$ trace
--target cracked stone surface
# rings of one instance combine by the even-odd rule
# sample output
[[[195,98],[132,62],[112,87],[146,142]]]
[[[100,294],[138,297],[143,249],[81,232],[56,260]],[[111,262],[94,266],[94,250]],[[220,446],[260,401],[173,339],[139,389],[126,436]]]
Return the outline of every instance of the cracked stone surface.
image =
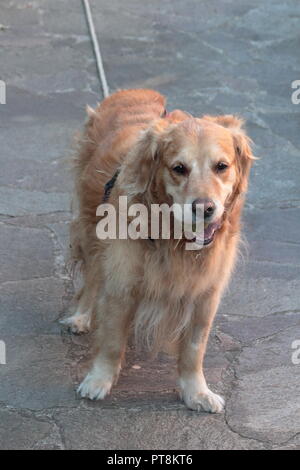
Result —
[[[1,448],[8,450],[29,450],[27,449],[41,450],[46,448],[50,450],[58,450],[63,448],[60,435],[56,425],[53,421],[42,416],[35,416],[26,411],[18,412],[14,410],[4,409],[0,409],[0,436]]]
[[[300,40],[299,30],[300,4],[295,0],[216,1],[174,0],[143,2],[136,0],[92,0],[91,4],[110,89],[141,87],[153,87],[168,96],[168,109],[181,108],[194,114],[238,113],[246,119],[248,132],[255,143],[255,154],[261,158],[254,165],[244,216],[244,231],[247,242],[242,248],[241,258],[220,307],[210,339],[205,364],[208,383],[226,398],[226,412],[220,416],[187,411],[178,398],[174,360],[162,354],[153,360],[129,346],[126,365],[111,396],[103,404],[79,400],[74,391],[86,368],[90,337],[72,337],[58,325],[58,320],[69,308],[73,287],[67,267],[71,180],[68,170],[73,137],[84,121],[86,104],[94,106],[102,99],[90,40],[80,1],[42,0],[38,1],[1,0],[1,77],[7,84],[7,105],[0,105],[0,256],[0,339],[6,343],[6,365],[0,364],[0,449],[300,449],[300,366],[292,362],[292,343],[300,338],[300,224],[299,107],[291,102],[291,82],[300,78],[300,66],[296,59]]]
[[[85,449],[88,441],[91,447],[106,449],[132,450],[139,449],[180,449],[184,450],[199,449],[233,449],[237,447],[244,449],[262,448],[262,446],[251,440],[242,438],[230,430],[224,421],[215,416],[209,416],[204,414],[198,415],[188,411],[167,409],[161,410],[141,409],[137,408],[119,409],[104,409],[100,414],[85,410],[58,413],[57,420],[63,429],[65,444],[69,449]],[[78,418],[85,430],[85,437],[78,443]]]

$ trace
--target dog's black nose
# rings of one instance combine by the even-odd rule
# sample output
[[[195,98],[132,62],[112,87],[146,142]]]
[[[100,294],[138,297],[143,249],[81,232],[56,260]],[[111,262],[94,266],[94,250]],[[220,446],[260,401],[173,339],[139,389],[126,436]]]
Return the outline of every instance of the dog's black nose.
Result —
[[[212,216],[216,208],[215,204],[211,199],[199,198],[195,200],[194,200],[192,204],[192,210],[195,215],[196,213],[196,209],[198,204],[200,206],[200,210],[199,213],[202,213],[202,209],[204,213],[204,219],[207,219]]]

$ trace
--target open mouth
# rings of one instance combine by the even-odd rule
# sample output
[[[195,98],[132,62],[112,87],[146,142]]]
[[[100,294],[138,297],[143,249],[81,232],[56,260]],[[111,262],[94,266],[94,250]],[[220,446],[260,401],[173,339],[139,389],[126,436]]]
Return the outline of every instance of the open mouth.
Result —
[[[221,227],[221,223],[220,220],[207,224],[205,224],[203,234],[199,235],[198,234],[194,240],[194,242],[195,242],[200,245],[206,246],[212,243],[214,239],[216,231]]]
[[[210,244],[213,240],[216,232],[220,227],[221,225],[219,221],[208,224],[204,229],[204,237],[203,244],[206,245]]]
[[[222,224],[222,219],[217,219],[219,220],[209,223],[204,224],[204,229],[198,232],[197,233],[195,229],[191,232],[185,232],[185,234],[188,235],[187,241],[190,242],[195,243],[202,246],[206,246],[211,244],[213,242],[216,232],[221,228]]]

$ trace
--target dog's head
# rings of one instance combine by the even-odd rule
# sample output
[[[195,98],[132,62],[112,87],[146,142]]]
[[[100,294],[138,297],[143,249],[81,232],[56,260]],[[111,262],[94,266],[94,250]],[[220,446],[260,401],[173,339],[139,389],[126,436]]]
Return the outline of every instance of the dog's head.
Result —
[[[190,211],[190,218],[200,217],[204,218],[205,227],[204,232],[204,244],[208,245],[213,241],[215,233],[222,223],[227,214],[231,211],[240,195],[246,191],[249,172],[253,158],[250,146],[250,140],[242,129],[243,120],[230,115],[216,117],[208,116],[201,118],[187,118],[175,123],[171,120],[160,120],[144,133],[138,142],[129,160],[128,167],[132,182],[131,186],[136,193],[147,195],[149,201],[161,204],[166,202],[170,205],[174,203],[182,206],[186,205],[185,210]]]

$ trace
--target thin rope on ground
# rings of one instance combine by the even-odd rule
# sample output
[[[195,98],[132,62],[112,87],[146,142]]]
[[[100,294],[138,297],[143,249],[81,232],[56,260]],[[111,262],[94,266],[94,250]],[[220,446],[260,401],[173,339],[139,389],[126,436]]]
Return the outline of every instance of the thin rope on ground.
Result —
[[[99,44],[96,33],[91,10],[89,0],[82,0],[86,17],[93,46],[96,62],[99,77],[103,93],[104,98],[109,97],[109,89],[104,68]]]

